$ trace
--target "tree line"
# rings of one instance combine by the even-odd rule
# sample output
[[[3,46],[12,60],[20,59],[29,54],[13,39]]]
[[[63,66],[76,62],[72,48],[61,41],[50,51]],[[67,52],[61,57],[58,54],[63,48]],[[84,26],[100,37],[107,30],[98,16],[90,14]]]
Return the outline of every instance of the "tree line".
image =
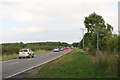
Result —
[[[19,43],[4,43],[0,44],[2,45],[2,55],[3,55],[17,54],[18,53],[20,49],[28,48],[34,51],[39,50],[52,50],[56,47],[63,46],[61,47],[66,47],[71,45],[65,42],[40,42],[26,43],[21,42]]]

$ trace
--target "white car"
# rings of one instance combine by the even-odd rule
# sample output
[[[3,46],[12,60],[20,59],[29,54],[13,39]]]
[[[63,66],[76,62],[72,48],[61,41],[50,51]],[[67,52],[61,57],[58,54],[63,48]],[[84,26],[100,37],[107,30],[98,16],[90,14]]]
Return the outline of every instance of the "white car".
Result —
[[[23,58],[27,58],[25,57],[30,58],[30,57],[34,58],[34,52],[32,50],[28,49],[20,49],[19,52],[19,59]]]
[[[59,52],[59,48],[54,48],[54,52]]]
[[[63,48],[58,49],[61,51],[63,51]]]

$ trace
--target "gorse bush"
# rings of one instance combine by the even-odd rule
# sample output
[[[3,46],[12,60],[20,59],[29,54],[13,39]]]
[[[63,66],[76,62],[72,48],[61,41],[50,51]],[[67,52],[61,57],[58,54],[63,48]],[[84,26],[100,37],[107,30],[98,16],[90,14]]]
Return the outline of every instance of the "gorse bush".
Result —
[[[19,51],[19,49],[22,49],[20,47],[8,46],[6,47],[2,47],[2,51],[3,55],[5,54],[10,55],[16,53],[20,52]]]

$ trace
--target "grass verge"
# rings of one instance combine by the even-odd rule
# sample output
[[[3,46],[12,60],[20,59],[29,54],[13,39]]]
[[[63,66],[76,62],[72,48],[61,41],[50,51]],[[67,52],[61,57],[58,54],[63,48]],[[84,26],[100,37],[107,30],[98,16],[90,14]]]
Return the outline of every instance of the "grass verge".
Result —
[[[36,72],[33,73],[26,76],[26,78],[111,78],[114,76],[111,76],[105,73],[104,71],[96,69],[92,64],[91,56],[86,54],[84,54],[84,52],[77,48],[75,49],[71,52],[55,60],[43,65],[42,66],[35,69]]]

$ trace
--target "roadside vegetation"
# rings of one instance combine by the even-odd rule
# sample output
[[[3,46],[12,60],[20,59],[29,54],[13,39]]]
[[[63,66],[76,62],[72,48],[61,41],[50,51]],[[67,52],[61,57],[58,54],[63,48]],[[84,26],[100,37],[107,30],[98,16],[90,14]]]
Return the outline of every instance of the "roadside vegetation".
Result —
[[[116,34],[112,34],[113,28],[110,24],[106,23],[105,22],[103,17],[95,13],[90,14],[89,16],[85,17],[84,21],[85,27],[87,30],[87,34],[86,32],[82,40],[78,44],[79,48],[83,49],[87,52],[86,53],[92,56],[93,65],[97,68],[101,70],[103,70],[107,73],[111,75],[115,75],[119,76],[119,69],[120,71],[119,67],[120,59],[119,61],[120,45],[120,36]],[[84,49],[83,46],[83,40],[84,38]]]
[[[0,59],[0,60],[4,61],[5,60],[15,59],[19,58],[18,54],[17,54],[13,53],[15,54],[1,56]],[[47,52],[51,52],[48,50],[38,50],[33,53],[36,55],[41,54]]]
[[[27,77],[30,78],[113,78],[120,77],[119,71],[120,69],[119,67],[120,61],[119,55],[120,51],[120,36],[116,34],[113,34],[113,28],[110,24],[106,23],[105,22],[103,17],[95,13],[92,13],[84,19],[85,28],[87,29],[87,32],[85,33],[83,38],[80,42],[71,44],[75,47],[79,47],[77,48],[76,48],[71,52],[60,58],[43,65],[39,68],[36,68],[36,73],[28,75]],[[34,51],[36,51],[36,54],[39,54],[41,50],[49,51],[53,50],[53,48],[60,46],[66,47],[71,45],[66,43],[56,42],[47,42],[29,43],[25,44],[21,42],[19,43],[6,43],[2,44],[2,56],[0,56],[0,58],[5,57],[10,55],[10,59],[11,57],[13,58],[17,56],[19,49],[28,48]],[[84,48],[83,45],[83,40],[84,38]]]
[[[118,76],[114,75],[110,75],[106,73],[103,69],[99,69],[94,66],[96,65],[93,65],[93,61],[92,60],[91,55],[85,54],[84,51],[80,50],[82,49],[77,48],[76,47],[73,51],[55,60],[41,66],[37,68],[35,68],[34,72],[32,72],[28,75],[25,77],[30,78],[115,78]]]
[[[110,24],[106,23],[105,22],[103,17],[95,13],[92,13],[84,19],[85,28],[87,29],[87,33],[85,33],[83,38],[80,42],[81,43],[73,43],[72,45],[76,47],[79,47],[79,49],[76,49],[70,53],[56,60],[42,66],[42,67],[38,72],[37,74],[31,77],[31,76],[28,77],[43,78],[109,78],[120,77],[119,72],[119,66],[120,62],[119,58],[120,48],[120,36],[116,34],[113,34],[113,28]],[[83,40],[84,38],[84,48],[83,45]],[[83,51],[79,50],[81,49],[85,50]]]
[[[60,46],[65,47],[69,46],[69,44],[64,42],[42,42],[30,43],[26,43],[26,44],[22,42],[18,43],[3,43],[2,46],[2,55],[0,56],[0,60],[4,60],[13,59],[18,57],[18,53],[20,49],[23,49],[28,48],[35,52],[35,54],[40,54],[46,52],[52,51],[55,47],[59,47]]]

